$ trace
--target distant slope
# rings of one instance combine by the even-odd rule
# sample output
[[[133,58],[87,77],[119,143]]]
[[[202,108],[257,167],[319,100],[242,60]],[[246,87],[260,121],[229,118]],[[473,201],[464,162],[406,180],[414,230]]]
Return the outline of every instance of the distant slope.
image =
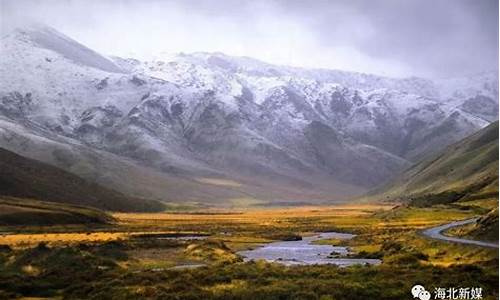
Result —
[[[449,146],[442,151],[414,165],[394,180],[368,194],[363,200],[401,201],[408,202],[413,205],[422,206],[453,202],[465,197],[472,198],[498,198],[498,134],[499,126],[497,121],[461,141]]]
[[[330,200],[336,186],[329,185],[331,192],[327,194],[309,186],[305,188],[297,184],[293,186],[280,184],[269,180],[264,184],[262,179],[258,182],[243,180],[234,177],[230,179],[238,183],[229,186],[219,183],[223,175],[206,173],[200,174],[193,178],[186,174],[176,172],[176,169],[163,166],[156,160],[151,160],[151,166],[146,166],[127,158],[82,144],[73,138],[58,136],[53,136],[45,130],[28,124],[17,124],[0,116],[0,146],[19,155],[40,161],[64,170],[87,180],[120,192],[133,198],[149,199],[186,204],[196,204],[214,206],[234,206],[234,202],[250,198],[270,202],[276,199],[284,199],[288,201],[304,201],[304,199],[314,199],[317,203]],[[163,170],[154,169],[153,164]]]
[[[45,202],[28,199],[24,199],[9,197],[0,197],[0,226],[25,225],[34,225],[38,226],[43,225],[81,224],[100,223],[107,223],[113,220],[111,216],[99,210],[86,207],[57,203]]]
[[[163,205],[157,201],[143,200],[130,198],[124,195],[96,184],[87,181],[77,176],[60,169],[38,161],[21,156],[0,147],[0,196],[8,196],[24,198],[29,198],[46,201],[73,204],[89,206],[105,210],[116,211],[155,211],[163,209]]]

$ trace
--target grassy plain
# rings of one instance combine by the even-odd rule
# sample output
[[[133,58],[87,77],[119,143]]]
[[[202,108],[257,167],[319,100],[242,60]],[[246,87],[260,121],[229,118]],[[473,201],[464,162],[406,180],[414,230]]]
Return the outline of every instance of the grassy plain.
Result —
[[[72,226],[50,227],[0,227],[6,234],[0,235],[0,298],[33,297],[58,297],[70,299],[346,299],[407,299],[412,285],[419,283],[433,291],[434,287],[482,287],[484,299],[498,299],[498,250],[431,240],[421,235],[421,229],[486,213],[491,206],[498,205],[497,199],[485,201],[421,208],[386,205],[354,205],[233,210],[206,210],[200,211],[133,214],[125,213],[113,214],[115,224],[96,228]],[[352,232],[358,235],[352,240],[324,240],[319,243],[350,246],[354,257],[379,258],[383,263],[378,266],[357,266],[342,268],[330,265],[286,267],[275,263],[257,262],[244,262],[235,252],[278,240],[287,240],[322,231]],[[200,234],[208,237],[197,240],[168,239],[172,236]]]

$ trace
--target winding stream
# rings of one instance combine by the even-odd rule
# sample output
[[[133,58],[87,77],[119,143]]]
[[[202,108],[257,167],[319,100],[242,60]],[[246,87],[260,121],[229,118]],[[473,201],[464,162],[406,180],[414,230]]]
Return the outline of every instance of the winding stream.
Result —
[[[349,247],[313,244],[312,242],[325,239],[351,239],[355,235],[335,232],[326,232],[309,237],[305,237],[301,240],[297,241],[282,241],[270,243],[256,249],[238,252],[246,261],[257,260],[261,259],[272,262],[277,262],[286,265],[303,265],[326,264],[332,264],[340,266],[347,266],[359,264],[380,264],[381,260],[377,259],[349,258],[345,257],[349,254]],[[331,257],[332,252],[334,251],[335,257]]]

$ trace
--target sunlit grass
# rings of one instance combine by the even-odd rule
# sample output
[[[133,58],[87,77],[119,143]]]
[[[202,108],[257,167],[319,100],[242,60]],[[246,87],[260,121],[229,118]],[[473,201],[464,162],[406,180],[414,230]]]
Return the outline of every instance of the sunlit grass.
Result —
[[[125,233],[109,232],[88,232],[86,233],[57,233],[35,234],[14,234],[0,235],[0,245],[7,245],[13,247],[30,247],[35,246],[42,242],[46,243],[53,246],[58,245],[65,245],[86,242],[92,243],[101,242],[105,242],[122,239],[126,237]]]
[[[355,290],[357,299],[375,299],[379,296],[385,299],[403,299],[416,281],[430,287],[434,284],[447,284],[453,280],[470,285],[485,284],[489,289],[486,299],[495,299],[497,293],[492,282],[498,279],[498,250],[431,240],[421,234],[421,229],[475,216],[482,210],[469,203],[462,206],[457,205],[417,208],[388,205],[359,205],[229,210],[212,210],[185,212],[145,214],[113,214],[117,222],[106,231],[75,232],[78,228],[69,228],[75,233],[20,234],[15,232],[2,237],[12,245],[34,245],[42,240],[55,250],[31,250],[36,254],[33,259],[22,250],[6,256],[0,255],[5,267],[19,264],[19,269],[12,269],[16,276],[29,276],[33,281],[37,273],[51,268],[63,275],[32,283],[41,286],[63,284],[74,261],[86,267],[74,274],[80,278],[71,280],[70,292],[75,291],[82,298],[87,297],[90,289],[95,300],[112,296],[118,299],[190,297],[195,294],[198,299],[236,299],[257,297],[261,299],[291,298],[302,299],[342,299]],[[271,264],[261,261],[253,263],[242,263],[237,251],[252,249],[273,241],[305,236],[324,231],[347,232],[357,234],[353,239],[326,239],[315,243],[349,247],[354,257],[377,258],[382,260],[381,266],[339,268],[332,266],[305,266],[288,268],[275,263]],[[195,235],[200,233],[209,234],[209,238],[198,240],[167,240],[157,238],[168,233]],[[24,283],[12,282],[7,291],[21,291]],[[178,271],[175,266],[203,265],[201,268]],[[17,231],[38,232],[44,228],[28,227]],[[485,207],[485,201],[474,203]],[[43,255],[50,255],[44,263]],[[12,259],[17,263],[8,263]]]

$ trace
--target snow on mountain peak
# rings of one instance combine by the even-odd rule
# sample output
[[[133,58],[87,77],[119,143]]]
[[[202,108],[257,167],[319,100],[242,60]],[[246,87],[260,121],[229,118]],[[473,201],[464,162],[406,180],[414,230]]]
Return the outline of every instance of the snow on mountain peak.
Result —
[[[13,30],[8,36],[12,39],[17,39],[26,42],[30,42],[41,48],[43,48],[54,52],[63,57],[81,65],[98,69],[103,71],[115,73],[123,73],[125,72],[110,59],[92,50],[70,38],[58,31],[48,26],[41,24],[31,24],[24,27]]]
[[[273,174],[296,180],[307,178],[330,183],[330,175],[349,184],[372,185],[389,176],[418,156],[457,140],[497,118],[498,84],[493,82],[494,76],[485,76],[436,82],[414,77],[400,79],[334,70],[300,68],[274,65],[246,57],[233,57],[221,53],[161,54],[148,61],[103,56],[50,28],[23,28],[2,39],[2,58],[0,62],[0,114],[12,119],[30,122],[53,132],[55,136],[61,135],[168,170],[196,172],[202,170],[217,173],[245,171],[267,176]]]

